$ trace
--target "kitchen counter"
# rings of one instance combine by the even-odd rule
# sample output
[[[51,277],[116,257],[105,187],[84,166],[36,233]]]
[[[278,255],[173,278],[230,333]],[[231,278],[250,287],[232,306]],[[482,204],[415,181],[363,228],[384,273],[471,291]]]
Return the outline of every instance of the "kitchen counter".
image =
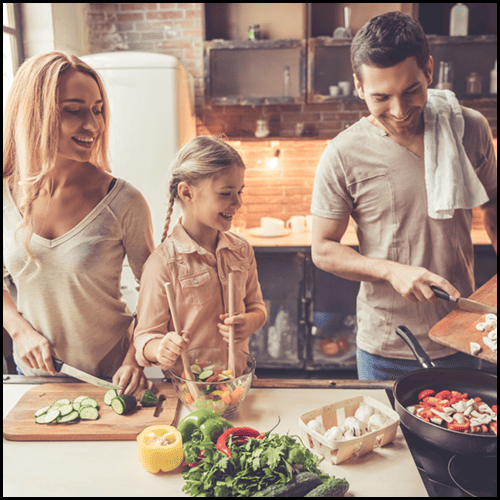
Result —
[[[242,234],[245,238],[252,246],[256,251],[261,250],[272,251],[272,248],[278,248],[281,252],[285,247],[287,251],[309,251],[311,246],[311,231],[306,231],[299,233],[291,233],[287,236],[275,237],[258,237],[250,235],[246,229]],[[473,245],[491,245],[491,242],[485,230],[473,228],[471,233]],[[349,225],[346,232],[342,238],[341,243],[350,246],[358,246],[359,244],[353,225]]]
[[[175,471],[154,475],[145,471],[138,461],[136,441],[29,442],[3,440],[3,458],[4,496],[187,496],[180,492],[184,482],[180,471]],[[352,459],[336,466],[324,462],[319,466],[323,471],[338,477],[344,477],[350,482],[350,489],[346,496],[428,496],[400,428],[396,440],[392,443],[359,458]],[[275,432],[301,435],[298,420],[300,414],[338,400],[366,394],[390,406],[386,391],[379,389],[318,389],[252,388],[241,408],[231,420],[236,425],[246,425],[265,431],[273,427],[280,416],[281,422]],[[3,412],[4,418],[24,393],[35,385],[3,383]],[[190,412],[182,405],[179,420]]]

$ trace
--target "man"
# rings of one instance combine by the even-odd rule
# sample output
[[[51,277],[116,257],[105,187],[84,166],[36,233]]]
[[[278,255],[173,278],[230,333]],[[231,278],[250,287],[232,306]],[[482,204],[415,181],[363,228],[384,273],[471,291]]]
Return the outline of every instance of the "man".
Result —
[[[448,313],[454,305],[436,298],[429,285],[436,285],[455,297],[468,296],[474,291],[473,248],[470,233],[472,214],[471,207],[453,209],[449,218],[431,218],[427,210],[430,200],[433,184],[426,180],[425,152],[429,144],[424,144],[425,125],[424,114],[428,100],[428,88],[432,81],[433,62],[425,34],[417,21],[399,12],[392,12],[372,18],[355,36],[350,50],[355,84],[361,99],[365,100],[370,113],[330,142],[323,154],[316,172],[311,210],[313,214],[312,260],[319,268],[343,278],[361,282],[357,303],[357,358],[359,379],[395,379],[411,370],[421,368],[408,347],[394,332],[398,325],[408,326],[437,366],[478,368],[478,360],[431,341],[428,336],[429,329]],[[470,160],[470,171],[481,191],[485,225],[496,252],[496,164],[488,123],[480,113],[457,105],[464,129],[463,139],[454,142],[453,148]],[[360,253],[339,242],[348,227],[349,215],[356,221]],[[462,162],[456,162],[451,169],[462,169]],[[444,188],[463,190],[461,185]]]

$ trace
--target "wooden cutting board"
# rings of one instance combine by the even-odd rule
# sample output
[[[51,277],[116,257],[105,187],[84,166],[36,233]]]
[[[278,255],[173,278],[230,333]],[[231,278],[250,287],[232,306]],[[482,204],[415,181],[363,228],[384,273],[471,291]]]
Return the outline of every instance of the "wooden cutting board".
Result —
[[[476,342],[483,348],[476,356],[480,358],[493,363],[497,363],[497,355],[488,347],[484,345],[483,338],[487,334],[476,329],[476,324],[484,320],[485,315],[461,310],[459,309],[454,309],[431,329],[429,333],[429,337],[436,342],[465,353],[470,354],[470,342]],[[497,275],[496,275],[472,294],[469,298],[472,300],[496,307],[497,305]]]
[[[96,386],[84,383],[49,383],[38,386],[27,391],[16,404],[3,421],[3,437],[8,440],[31,441],[60,441],[135,440],[137,435],[145,428],[151,425],[173,425],[180,402],[171,383],[167,382],[155,383],[157,397],[162,394],[166,397],[161,414],[154,418],[155,407],[142,408],[138,405],[132,412],[126,415],[119,415],[109,406],[105,405],[103,400],[107,390]],[[60,399],[65,398],[72,400],[81,395],[86,395],[96,400],[98,404],[99,416],[98,420],[80,420],[76,423],[56,424],[36,424],[34,418],[34,413],[39,409],[49,405]]]

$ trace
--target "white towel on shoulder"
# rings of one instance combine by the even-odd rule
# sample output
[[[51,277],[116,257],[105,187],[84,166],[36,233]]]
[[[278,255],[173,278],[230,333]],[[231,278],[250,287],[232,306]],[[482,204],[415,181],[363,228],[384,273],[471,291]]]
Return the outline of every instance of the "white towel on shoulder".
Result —
[[[424,147],[425,177],[429,217],[436,219],[452,219],[455,209],[470,209],[486,203],[489,198],[484,187],[477,176],[463,146],[464,122],[461,108],[454,93],[448,90],[428,89],[428,98],[424,113],[425,130],[424,135]]]

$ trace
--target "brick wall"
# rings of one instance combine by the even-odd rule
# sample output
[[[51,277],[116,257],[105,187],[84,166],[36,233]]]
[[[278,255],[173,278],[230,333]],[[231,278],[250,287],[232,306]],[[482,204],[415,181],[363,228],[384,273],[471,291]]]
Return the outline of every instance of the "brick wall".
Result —
[[[130,51],[141,51],[166,54],[176,57],[190,73],[194,79],[196,102],[197,107],[202,106],[203,102],[203,4],[196,3],[90,3],[88,10],[88,22],[90,33],[90,47],[91,53],[125,50]]]
[[[247,228],[260,226],[260,218],[266,216],[274,217],[286,221],[293,215],[310,215],[311,196],[316,168],[320,157],[327,144],[327,140],[289,139],[278,140],[266,140],[228,141],[240,154],[247,168],[245,175],[245,185],[243,199]],[[280,151],[276,169],[271,161],[274,157],[276,150]]]

